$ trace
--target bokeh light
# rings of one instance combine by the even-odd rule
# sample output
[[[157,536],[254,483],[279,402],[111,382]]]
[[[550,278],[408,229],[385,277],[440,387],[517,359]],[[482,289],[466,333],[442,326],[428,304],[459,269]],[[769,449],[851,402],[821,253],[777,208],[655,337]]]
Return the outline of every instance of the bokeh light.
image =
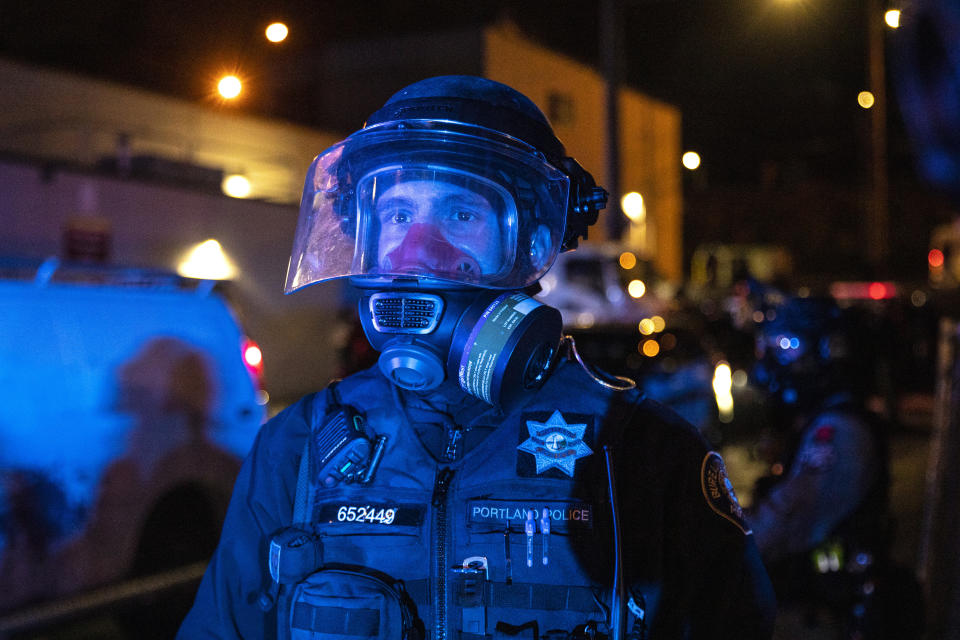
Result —
[[[872,282],[868,287],[868,295],[871,299],[880,300],[890,297],[887,287],[883,282]]]
[[[623,252],[619,257],[619,263],[622,268],[626,270],[631,269],[635,267],[637,263],[637,259],[635,255],[631,252]]]
[[[262,356],[262,352],[259,346],[251,342],[244,348],[243,356],[245,361],[250,367],[257,368],[261,366],[263,357]]]
[[[649,318],[645,318],[640,321],[638,327],[641,334],[646,335],[651,335],[654,331],[654,325],[653,321]]]
[[[233,278],[236,272],[219,242],[214,239],[209,239],[193,247],[177,267],[177,272],[184,277],[213,280],[223,280]]]
[[[646,286],[643,281],[636,279],[629,282],[627,288],[629,295],[634,298],[641,298],[645,294],[646,290]]]
[[[226,99],[234,99],[239,95],[242,89],[242,84],[239,78],[234,75],[227,75],[218,82],[217,88],[220,95]]]
[[[640,222],[644,220],[646,213],[644,199],[642,195],[634,190],[625,194],[621,200],[621,207],[625,215],[633,222]]]
[[[232,174],[224,177],[221,186],[224,193],[230,197],[239,198],[245,198],[251,194],[251,185],[249,181],[245,176],[238,174]]]
[[[884,17],[885,22],[889,27],[894,29],[899,28],[900,25],[901,11],[896,9],[890,9],[885,12]]]
[[[943,266],[944,262],[944,256],[943,252],[939,249],[931,249],[928,253],[928,263],[931,268],[939,268]]]
[[[862,108],[867,109],[871,108],[875,102],[875,97],[871,92],[867,91],[862,91],[858,94],[857,99],[858,103]]]
[[[739,370],[734,371],[731,378],[733,386],[738,388],[742,388],[746,386],[749,380],[749,377],[747,372],[741,369],[737,369]]]
[[[277,43],[281,42],[286,39],[288,32],[288,28],[284,23],[276,22],[269,25],[266,29],[265,33],[266,37],[270,42]]]
[[[726,423],[732,422],[734,404],[731,391],[732,383],[732,374],[731,369],[728,363],[721,361],[716,365],[712,384],[718,409],[718,417],[721,422]]]
[[[659,354],[660,346],[655,339],[645,340],[642,346],[642,350],[643,354],[649,357],[653,357]]]
[[[682,156],[682,165],[689,170],[695,170],[701,165],[701,159],[698,153],[691,151],[687,151]]]

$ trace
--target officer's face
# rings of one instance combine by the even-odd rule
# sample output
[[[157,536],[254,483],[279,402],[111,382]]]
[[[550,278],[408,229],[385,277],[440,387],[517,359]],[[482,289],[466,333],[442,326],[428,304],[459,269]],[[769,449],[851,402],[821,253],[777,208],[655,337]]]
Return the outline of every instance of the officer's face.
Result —
[[[378,261],[381,269],[397,272],[454,277],[459,280],[478,281],[481,277],[496,273],[502,268],[503,259],[498,214],[487,198],[464,187],[444,182],[415,180],[396,184],[385,191],[376,201],[376,216],[380,226]]]

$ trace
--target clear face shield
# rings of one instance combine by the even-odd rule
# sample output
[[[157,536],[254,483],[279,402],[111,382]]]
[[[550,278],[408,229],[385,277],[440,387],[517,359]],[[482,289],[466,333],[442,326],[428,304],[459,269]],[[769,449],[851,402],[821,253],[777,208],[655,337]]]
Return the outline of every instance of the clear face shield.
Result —
[[[483,177],[435,167],[413,168],[389,167],[362,178],[358,185],[358,204],[364,224],[359,231],[359,244],[367,249],[362,258],[369,263],[359,265],[362,272],[374,276],[416,276],[473,284],[489,283],[505,276],[516,260],[517,209],[512,197],[503,187]]]
[[[542,155],[521,142],[486,129],[440,121],[417,121],[379,125],[360,131],[316,157],[308,172],[285,290],[287,294],[310,284],[350,276],[357,284],[388,285],[398,279],[498,289],[522,289],[539,279],[552,265],[562,241],[570,179],[543,159]]]

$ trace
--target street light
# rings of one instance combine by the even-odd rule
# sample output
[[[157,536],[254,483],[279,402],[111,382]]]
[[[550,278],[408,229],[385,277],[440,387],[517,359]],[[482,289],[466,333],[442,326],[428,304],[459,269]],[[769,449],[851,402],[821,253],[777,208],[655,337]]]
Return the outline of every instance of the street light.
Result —
[[[279,43],[285,40],[289,33],[288,28],[283,22],[276,22],[271,24],[266,28],[265,35],[268,40],[273,43]]]
[[[239,198],[245,198],[249,196],[251,191],[251,185],[249,179],[245,176],[241,174],[232,174],[224,177],[221,186],[223,192],[230,197]]]
[[[236,270],[224,251],[222,246],[216,239],[209,239],[191,248],[177,267],[177,273],[182,276],[191,278],[213,280],[225,280],[235,278]]]
[[[217,86],[219,94],[224,98],[230,100],[236,98],[240,93],[242,88],[242,84],[239,78],[234,75],[227,75],[220,79]]]
[[[646,211],[644,200],[642,195],[635,191],[631,191],[623,196],[621,200],[621,207],[625,215],[633,222],[637,223],[641,222],[645,219]]]

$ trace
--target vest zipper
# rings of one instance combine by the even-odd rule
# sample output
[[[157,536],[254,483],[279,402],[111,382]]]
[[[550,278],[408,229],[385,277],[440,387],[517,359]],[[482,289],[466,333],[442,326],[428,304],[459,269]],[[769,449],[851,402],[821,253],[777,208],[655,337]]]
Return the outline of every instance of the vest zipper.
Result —
[[[436,550],[434,558],[434,582],[435,586],[434,597],[434,640],[446,640],[447,630],[448,560],[448,550],[447,546],[448,530],[447,514],[449,486],[454,472],[452,468],[446,467],[437,471],[432,499],[432,504],[434,508],[434,529],[436,537],[434,546]]]

